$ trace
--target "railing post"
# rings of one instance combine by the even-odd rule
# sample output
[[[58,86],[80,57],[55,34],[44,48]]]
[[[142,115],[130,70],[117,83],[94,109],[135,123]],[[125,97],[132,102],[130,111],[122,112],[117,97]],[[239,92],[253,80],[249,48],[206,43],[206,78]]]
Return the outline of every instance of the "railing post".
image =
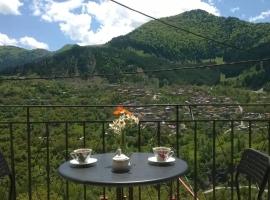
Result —
[[[105,137],[105,124],[106,123],[102,122],[102,152],[105,153],[106,151],[106,147],[105,149],[106,144]],[[106,196],[106,189],[107,188],[103,187],[103,197],[105,200]]]
[[[176,109],[176,149],[177,157],[179,157],[179,107],[177,104]]]
[[[83,125],[83,146],[85,149],[86,145],[86,138],[85,140],[86,134],[86,124],[84,120]],[[86,200],[86,185],[84,184],[83,186],[84,200]]]
[[[69,156],[68,153],[69,144],[68,143],[68,122],[65,122],[65,160],[67,161]],[[66,182],[66,200],[70,199],[69,198],[69,184],[67,180]]]
[[[138,125],[138,152],[141,152],[141,122],[139,122]]]
[[[103,121],[102,123],[102,152],[105,153],[106,151],[106,147],[105,134],[105,125]]]
[[[268,121],[268,155],[270,155],[270,121]],[[270,177],[268,177],[268,199],[270,199]]]
[[[47,162],[46,166],[47,176],[47,199],[50,200],[50,160],[49,145],[49,136],[50,138],[49,130],[49,126],[47,122],[46,124],[46,152]]]
[[[160,121],[158,121],[157,128],[157,138],[158,146],[162,145],[161,144],[161,139],[160,126]]]
[[[195,121],[194,124],[194,200],[197,200],[197,121]]]
[[[11,163],[12,177],[14,185],[13,189],[12,187],[13,191],[13,196],[15,200],[16,198],[16,180],[15,173],[16,175],[15,169],[14,154],[14,143],[13,139],[14,141],[13,128],[13,124],[11,123],[9,123],[10,140],[10,151]]]
[[[139,120],[138,129],[138,152],[141,152],[141,123]],[[141,188],[139,185],[138,190],[139,196],[139,200],[141,200]]]
[[[232,119],[231,124],[231,200],[233,200],[234,194],[233,195],[234,189],[234,156],[233,158],[234,152],[234,122]]]
[[[158,121],[157,128],[157,134],[158,146],[162,145],[161,144],[161,140],[160,125],[160,121]],[[160,192],[160,186],[161,188],[160,184],[157,185],[158,193],[158,200],[160,200],[161,195]]]
[[[83,125],[83,146],[85,149],[86,145],[86,138],[85,140],[86,134],[86,123],[84,120]]]
[[[251,143],[252,139],[252,125],[251,121],[248,121],[249,125],[249,134],[248,132],[249,138],[249,148],[253,147],[252,146],[252,141]]]
[[[28,194],[29,200],[32,200],[32,177],[31,154],[31,138],[30,115],[30,107],[28,106],[26,107],[27,111],[26,115],[27,121],[27,146],[28,168]]]
[[[249,134],[248,132],[249,138],[249,148],[253,147],[252,146],[252,141],[251,143],[252,137],[252,125],[251,121],[248,121],[249,125]],[[249,180],[249,200],[251,200],[251,180]]]
[[[216,177],[215,178],[216,174],[216,122],[214,119],[213,124],[213,138],[212,149],[213,147],[212,151],[213,161],[212,165],[213,163],[212,168],[212,176],[213,192],[213,199],[216,199],[216,179],[215,181]]]
[[[176,109],[175,107],[176,111],[176,154],[179,159],[179,153],[180,155],[179,148],[179,105],[176,105]],[[180,185],[178,180],[178,178],[176,183],[177,185],[177,189],[176,196],[177,200],[181,199],[180,198]]]

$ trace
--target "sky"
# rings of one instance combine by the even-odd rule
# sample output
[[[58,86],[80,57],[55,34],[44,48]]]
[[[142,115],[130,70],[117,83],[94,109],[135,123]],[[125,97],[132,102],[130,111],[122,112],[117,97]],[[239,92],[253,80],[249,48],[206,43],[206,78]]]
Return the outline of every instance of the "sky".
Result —
[[[0,46],[9,45],[30,49],[42,48],[52,51],[58,50],[66,44],[93,45],[103,44],[109,41],[114,37],[127,34],[144,23],[148,22],[150,19],[146,17],[120,6],[109,0],[0,0]],[[183,12],[195,9],[202,9],[217,16],[222,16],[226,17],[230,16],[239,18],[253,23],[270,22],[270,0],[116,0],[119,2],[157,18],[171,16],[179,14]]]

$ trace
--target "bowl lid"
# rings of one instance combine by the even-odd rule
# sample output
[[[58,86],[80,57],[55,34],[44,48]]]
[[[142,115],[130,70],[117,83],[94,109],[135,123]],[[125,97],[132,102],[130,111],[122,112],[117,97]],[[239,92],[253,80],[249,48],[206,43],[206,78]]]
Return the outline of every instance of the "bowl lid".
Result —
[[[121,155],[116,154],[113,158],[113,160],[118,161],[122,161],[129,160],[129,156],[128,158],[125,154],[119,154]]]

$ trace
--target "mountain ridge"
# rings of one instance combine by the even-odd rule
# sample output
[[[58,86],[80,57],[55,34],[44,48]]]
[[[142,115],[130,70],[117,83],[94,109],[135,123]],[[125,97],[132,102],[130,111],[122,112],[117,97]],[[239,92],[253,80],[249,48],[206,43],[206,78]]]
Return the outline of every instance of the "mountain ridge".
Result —
[[[20,47],[10,46],[0,46],[0,73],[1,71],[1,70],[13,68],[19,65],[21,65],[35,61],[40,60],[38,59],[43,59],[46,57],[51,55],[52,53],[46,50],[42,49],[38,49],[28,50]]]
[[[149,21],[129,34],[112,39],[109,43],[113,46],[124,49],[128,47],[139,49],[151,54],[168,58],[174,61],[193,60],[213,58],[221,56],[226,56],[227,51],[237,53],[235,49],[229,49],[212,42],[207,41],[193,35],[188,34],[182,31],[171,30],[167,27],[163,25],[159,25],[159,21]],[[238,48],[248,49],[256,46],[256,38],[260,38],[264,42],[270,41],[269,38],[270,24],[256,24],[247,22],[231,17],[226,18],[224,17],[218,17],[201,10],[194,10],[189,12],[185,12],[175,16],[163,18],[161,19],[164,21],[171,24],[196,33],[219,41]]]

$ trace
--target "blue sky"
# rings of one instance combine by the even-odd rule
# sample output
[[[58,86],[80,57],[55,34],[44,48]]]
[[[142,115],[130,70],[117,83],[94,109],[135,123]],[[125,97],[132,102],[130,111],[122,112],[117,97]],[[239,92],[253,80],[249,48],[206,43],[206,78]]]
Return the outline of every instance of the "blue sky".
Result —
[[[102,44],[117,36],[126,34],[149,20],[149,19],[126,9],[108,0],[0,0],[0,45],[13,45],[29,49],[42,48],[54,51],[67,44],[92,45]],[[270,0],[118,0],[119,2],[158,18],[162,17],[175,15],[193,9],[202,9],[219,16],[232,16],[255,23],[262,22],[270,22]]]

